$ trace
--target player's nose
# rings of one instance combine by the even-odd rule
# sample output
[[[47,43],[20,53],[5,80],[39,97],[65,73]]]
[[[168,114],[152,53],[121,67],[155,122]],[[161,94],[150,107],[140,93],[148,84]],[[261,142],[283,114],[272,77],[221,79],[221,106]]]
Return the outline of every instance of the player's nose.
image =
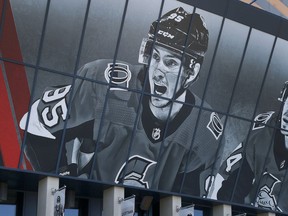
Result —
[[[164,79],[164,75],[158,72],[154,74],[153,79],[154,81],[159,82]]]
[[[165,73],[162,69],[158,67],[158,69],[157,67],[154,71],[153,78],[154,79],[157,81],[161,80],[165,78]]]
[[[161,72],[165,72],[167,69],[165,64],[163,60],[164,59],[160,59],[157,63],[157,69],[161,71]]]

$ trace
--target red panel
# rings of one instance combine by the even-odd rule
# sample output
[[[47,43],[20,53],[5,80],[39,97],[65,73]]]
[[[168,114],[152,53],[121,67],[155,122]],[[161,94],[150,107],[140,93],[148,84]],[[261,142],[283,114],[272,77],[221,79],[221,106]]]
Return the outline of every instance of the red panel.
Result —
[[[0,3],[0,14],[2,17],[4,3],[4,0],[1,0]]]
[[[0,150],[2,154],[2,159],[4,163],[4,166],[12,168],[17,168],[20,153],[20,149],[19,144],[17,138],[17,134],[15,128],[14,122],[13,121],[12,114],[10,106],[3,76],[2,70],[0,67],[0,102],[1,100],[0,107],[0,113],[1,119],[0,123],[1,135],[0,146]]]
[[[27,110],[29,102],[30,96],[25,70],[24,66],[17,65],[6,62],[4,62],[10,89],[15,109],[16,117],[18,122]],[[4,27],[2,31],[2,36],[0,40],[0,45],[2,57],[15,60],[22,62],[22,56],[16,30],[10,4],[8,0],[8,4],[6,8],[6,13]]]
[[[8,62],[4,62],[5,69],[14,108],[16,119],[18,123],[26,111],[27,113],[30,98],[30,94],[29,90],[24,66],[13,64]],[[3,9],[4,1],[2,0],[1,3],[0,9],[2,9],[2,13],[6,9],[5,14],[4,23],[0,40],[0,50],[4,59],[10,59],[22,62],[22,56],[19,41],[17,35],[16,28],[11,8],[10,1],[8,1],[5,9]],[[5,165],[9,166],[17,167],[19,160],[20,149],[20,145],[17,141],[15,126],[12,130],[12,122],[10,126],[9,121],[11,117],[11,109],[8,113],[9,104],[5,104],[5,108],[3,113],[1,109],[1,119],[3,115],[7,118],[9,126],[5,128],[10,137],[10,138],[5,136],[9,142],[1,143],[2,155]],[[6,86],[1,84],[1,88],[4,88]],[[3,92],[8,92],[5,88]],[[10,153],[8,150],[14,150]],[[23,137],[23,133],[21,133],[21,137]],[[4,151],[6,147],[8,151]],[[28,168],[32,168],[29,165]],[[1,135],[2,137],[2,130]]]

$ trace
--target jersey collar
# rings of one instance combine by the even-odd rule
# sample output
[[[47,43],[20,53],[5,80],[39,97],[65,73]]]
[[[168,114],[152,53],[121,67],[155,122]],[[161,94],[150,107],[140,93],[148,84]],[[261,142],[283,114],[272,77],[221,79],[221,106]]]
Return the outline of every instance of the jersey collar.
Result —
[[[193,94],[188,90],[187,91],[186,97],[184,102],[190,104],[188,105],[184,104],[178,113],[173,120],[162,121],[156,118],[153,114],[149,106],[149,104],[150,96],[144,96],[142,102],[143,109],[142,116],[141,116],[144,129],[147,136],[152,143],[155,143],[160,142],[166,137],[167,137],[176,131],[185,120],[190,114],[192,110],[192,106],[190,106],[195,104],[195,98]],[[166,134],[165,130],[167,130]]]

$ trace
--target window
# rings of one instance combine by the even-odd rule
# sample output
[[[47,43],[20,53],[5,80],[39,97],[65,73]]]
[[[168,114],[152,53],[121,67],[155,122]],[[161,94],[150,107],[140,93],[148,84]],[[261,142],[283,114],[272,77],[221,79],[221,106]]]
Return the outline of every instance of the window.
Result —
[[[0,204],[0,209],[1,215],[4,214],[2,215],[9,216],[16,216],[16,205],[8,204]]]
[[[203,211],[201,210],[196,210],[195,208],[194,212],[195,216],[203,216]]]
[[[79,216],[79,210],[77,209],[65,209],[65,216]]]

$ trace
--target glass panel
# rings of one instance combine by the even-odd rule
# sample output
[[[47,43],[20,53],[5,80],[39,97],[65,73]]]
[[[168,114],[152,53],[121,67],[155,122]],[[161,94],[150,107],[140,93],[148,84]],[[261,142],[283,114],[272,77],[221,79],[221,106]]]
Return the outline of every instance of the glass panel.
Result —
[[[26,138],[24,145],[25,155],[34,171],[54,172],[56,167],[61,139],[68,109],[68,105],[70,94],[70,85],[72,82],[72,78],[39,70],[37,76],[36,82],[32,84],[34,90],[31,94],[33,103],[32,104],[30,115],[23,114],[22,118],[19,124],[22,132],[25,130],[30,133]],[[46,128],[44,133],[40,128],[34,127],[36,122],[41,122],[41,124],[51,130],[47,133]],[[67,162],[63,162],[60,166],[65,166]],[[27,131],[26,124],[27,122],[29,126]],[[40,141],[43,145],[37,145]],[[61,153],[65,154],[64,149]],[[57,139],[53,139],[57,137]]]
[[[201,210],[196,210],[194,211],[195,215],[196,216],[203,216],[203,211]]]
[[[21,143],[20,138],[21,134],[19,132],[18,128],[18,124],[24,114],[27,110],[28,105],[30,96],[29,89],[26,80],[25,68],[23,66],[5,62],[1,65],[0,72],[0,80],[1,102],[1,120],[0,124],[1,132],[0,145],[2,161],[5,167],[17,168],[19,160],[20,146]]]
[[[79,46],[87,3],[86,5],[86,1],[77,1],[67,0],[57,1],[53,0],[55,1],[51,1],[47,22],[47,26],[45,32],[45,37],[42,51],[41,56],[41,60],[40,65],[48,68],[63,71],[73,72],[75,65],[79,48]],[[63,9],[65,9],[65,13],[63,13]]]
[[[1,52],[4,58],[10,58],[17,61],[22,61],[22,57],[24,62],[33,64],[36,63],[42,30],[42,27],[45,13],[46,5],[46,1],[32,0],[23,1],[11,0],[10,2],[11,6],[11,10],[7,3],[5,21],[6,23],[3,30],[3,34],[1,36],[5,40],[6,36],[9,44],[5,49],[3,46]]]
[[[12,205],[0,204],[0,209],[1,215],[10,216],[16,216],[16,205]]]
[[[114,57],[118,36],[125,3],[125,0],[117,0],[116,4],[114,0],[98,0],[96,1],[91,1],[87,22],[80,60],[80,66],[88,62],[94,61],[96,59],[108,58],[110,59]],[[131,39],[128,44],[131,46]],[[137,15],[135,18],[138,18],[138,13]],[[132,47],[134,44],[132,42]]]
[[[205,98],[208,102],[214,109],[223,111],[227,112],[229,105],[233,92],[233,88],[235,84],[237,75],[239,69],[244,48],[248,33],[249,28],[248,27],[230,20],[226,19],[221,33],[221,37],[219,41],[219,45],[217,50],[211,50],[215,56],[214,64],[207,82],[209,82],[207,92]],[[233,50],[233,53],[230,52]]]
[[[213,97],[218,98],[218,101],[222,100],[222,97],[215,97],[215,93],[217,93],[215,90],[215,86],[211,93],[208,89],[213,87],[213,86],[210,85],[216,85],[218,84],[213,82],[216,78],[220,81],[220,77],[214,77],[209,74],[210,73],[210,69],[213,59],[217,43],[218,36],[219,36],[221,28],[222,17],[199,9],[196,9],[196,13],[200,14],[203,18],[205,20],[206,26],[209,32],[209,37],[208,48],[204,58],[204,60],[199,73],[199,79],[194,82],[189,88],[191,88],[192,92],[202,99],[203,100],[204,100],[208,103],[204,106],[209,108],[208,104],[212,106],[212,108],[217,108],[213,106],[216,101]],[[208,88],[205,95],[204,94],[207,83],[211,82],[210,83]]]
[[[65,209],[65,216],[78,216],[79,214],[79,209]]]
[[[231,114],[251,119],[253,115],[259,95],[261,90],[261,86],[265,78],[265,74],[272,48],[275,37],[267,34],[263,32],[253,29],[250,37],[249,42],[242,67],[240,73],[239,78],[236,84],[235,93],[232,100],[230,114]]]
[[[281,96],[280,92],[281,92],[285,82],[288,80],[287,69],[288,65],[288,61],[283,61],[283,56],[288,56],[288,42],[284,40],[278,38],[275,47],[267,75],[260,98],[257,108],[256,116],[257,115],[264,112],[271,111],[277,111],[281,109],[281,99],[280,101]]]

